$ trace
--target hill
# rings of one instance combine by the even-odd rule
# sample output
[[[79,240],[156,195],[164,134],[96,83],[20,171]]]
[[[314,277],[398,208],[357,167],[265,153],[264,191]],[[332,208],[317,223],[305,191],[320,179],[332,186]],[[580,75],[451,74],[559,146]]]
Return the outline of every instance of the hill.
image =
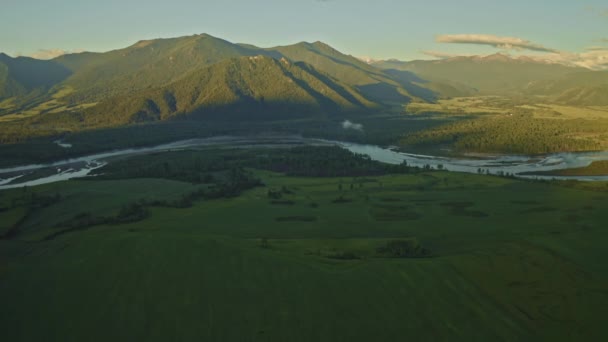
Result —
[[[320,72],[310,65],[301,62],[293,63],[284,58],[280,60],[264,56],[231,58],[195,72],[188,76],[167,86],[140,92],[130,96],[123,96],[106,101],[86,111],[85,118],[88,124],[99,125],[165,120],[187,115],[211,118],[226,117],[232,118],[274,116],[279,115],[289,117],[299,114],[324,114],[344,111],[372,109],[377,105],[367,100],[351,87]]]

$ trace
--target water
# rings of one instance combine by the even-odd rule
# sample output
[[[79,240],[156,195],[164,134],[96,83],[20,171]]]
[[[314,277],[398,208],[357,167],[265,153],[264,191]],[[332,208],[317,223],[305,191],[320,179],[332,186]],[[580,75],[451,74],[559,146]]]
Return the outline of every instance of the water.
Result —
[[[55,141],[54,142],[54,143],[63,148],[71,148],[72,146],[72,144],[62,142],[62,140],[57,140]]]
[[[479,169],[488,170],[493,174],[501,172],[524,178],[545,179],[572,179],[584,181],[608,181],[608,175],[602,176],[538,176],[522,175],[522,173],[547,171],[563,169],[586,167],[595,161],[608,160],[608,151],[594,152],[559,153],[542,156],[509,155],[489,156],[482,158],[452,158],[413,154],[398,152],[393,149],[376,146],[341,142],[335,142],[340,146],[353,152],[368,155],[373,159],[384,163],[397,164],[401,163],[405,160],[408,165],[422,167],[426,165],[436,168],[441,164],[446,170],[471,173],[478,173]]]
[[[127,149],[101,153],[45,164],[36,164],[0,169],[0,190],[25,186],[32,186],[88,176],[92,171],[110,163],[112,158],[145,154],[156,152],[202,147],[256,147],[260,148],[285,147],[303,145],[332,145],[339,146],[355,153],[364,154],[377,161],[393,164],[400,164],[405,160],[408,165],[422,167],[426,165],[436,168],[441,164],[446,170],[471,173],[477,173],[479,169],[488,170],[493,174],[501,172],[524,178],[551,179],[572,179],[586,181],[608,181],[608,176],[583,176],[561,177],[526,176],[521,173],[583,167],[590,165],[593,161],[608,160],[608,152],[559,153],[542,156],[504,155],[496,156],[486,156],[482,158],[451,158],[398,152],[393,148],[386,148],[378,146],[291,136],[238,137],[222,136],[212,138],[183,140],[157,146],[137,149]],[[19,183],[9,184],[16,181],[23,176],[44,168],[53,168],[57,170],[55,174]]]

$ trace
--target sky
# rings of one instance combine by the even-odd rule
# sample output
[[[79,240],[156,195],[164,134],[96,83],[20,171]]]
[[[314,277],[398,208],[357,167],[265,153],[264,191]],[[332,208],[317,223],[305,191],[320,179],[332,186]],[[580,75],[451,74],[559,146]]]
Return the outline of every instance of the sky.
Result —
[[[302,41],[322,41],[347,54],[378,59],[394,58],[404,60],[442,58],[457,55],[504,53],[548,56],[553,59],[576,60],[581,64],[591,57],[597,63],[608,62],[608,0],[416,0],[168,0],[164,1],[154,0],[0,0],[0,51],[13,56],[21,55],[48,58],[65,52],[92,51],[105,51],[126,47],[140,40],[206,33],[237,43],[248,43],[264,47],[293,44]]]

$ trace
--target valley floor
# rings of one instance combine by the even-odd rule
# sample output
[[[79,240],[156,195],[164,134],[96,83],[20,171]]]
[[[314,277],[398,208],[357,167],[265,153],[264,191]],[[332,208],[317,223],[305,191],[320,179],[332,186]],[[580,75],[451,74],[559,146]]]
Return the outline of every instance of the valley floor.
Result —
[[[413,339],[427,341],[557,341],[606,340],[604,311],[608,303],[607,243],[608,195],[606,184],[598,183],[588,189],[478,175],[438,172],[362,177],[307,178],[257,170],[253,173],[264,183],[232,198],[198,200],[183,208],[153,205],[155,200],[179,200],[184,195],[205,186],[175,180],[146,178],[71,181],[0,192],[0,257],[0,328],[6,341],[134,341],[201,340],[238,341],[380,341]],[[124,217],[124,207],[134,203],[144,203],[146,214],[130,223],[117,221],[66,231],[66,222],[87,211],[96,216]],[[379,252],[394,241],[417,241],[427,253],[389,257]],[[36,211],[27,208],[37,202]],[[19,231],[7,235],[16,226]]]
[[[423,116],[433,114],[444,119],[451,118],[452,122],[439,126],[421,130],[405,136],[401,140],[401,145],[410,148],[439,145],[449,149],[454,153],[480,152],[494,153],[541,154],[547,153],[608,150],[608,106],[569,106],[544,103],[543,98],[515,98],[496,96],[479,96],[477,97],[463,97],[440,100],[436,103],[413,103],[407,106],[407,112],[414,116]]]

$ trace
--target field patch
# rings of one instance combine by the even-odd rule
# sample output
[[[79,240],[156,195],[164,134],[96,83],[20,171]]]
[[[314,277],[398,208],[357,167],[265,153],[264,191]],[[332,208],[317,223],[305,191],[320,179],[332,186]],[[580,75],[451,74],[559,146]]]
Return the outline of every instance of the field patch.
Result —
[[[478,218],[483,218],[489,216],[487,213],[480,211],[467,209],[471,207],[475,204],[471,202],[442,202],[441,206],[448,208],[451,215],[458,216],[464,216]]]
[[[548,206],[536,206],[538,207],[534,207],[526,209],[521,211],[522,214],[528,214],[541,213],[545,213],[554,212],[558,210],[557,208]]]
[[[0,237],[8,233],[12,229],[21,221],[25,218],[27,211],[24,207],[17,207],[15,208],[7,209],[3,209],[0,213]]]
[[[374,205],[370,210],[370,214],[375,220],[380,221],[405,221],[418,220],[423,216],[421,214],[413,210],[410,206],[402,205]]]
[[[318,218],[314,216],[284,216],[280,217],[277,217],[275,220],[278,222],[312,222],[317,221]]]

